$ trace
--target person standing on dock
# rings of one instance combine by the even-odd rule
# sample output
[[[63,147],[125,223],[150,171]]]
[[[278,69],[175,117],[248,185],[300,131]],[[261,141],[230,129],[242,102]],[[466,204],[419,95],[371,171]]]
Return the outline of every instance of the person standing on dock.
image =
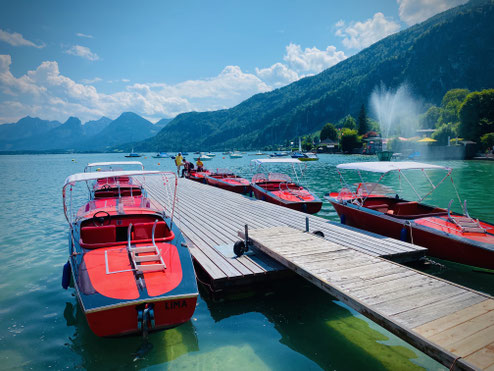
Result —
[[[177,167],[177,175],[180,176],[180,168],[183,164],[183,158],[181,153],[179,152],[177,156],[175,158],[175,163]]]

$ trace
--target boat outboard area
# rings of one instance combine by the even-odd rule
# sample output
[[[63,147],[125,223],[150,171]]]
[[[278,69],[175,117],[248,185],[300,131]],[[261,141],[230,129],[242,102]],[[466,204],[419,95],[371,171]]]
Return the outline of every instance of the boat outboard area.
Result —
[[[322,207],[322,201],[306,187],[302,185],[306,164],[304,164],[297,159],[289,158],[272,158],[268,159],[258,159],[252,160],[256,174],[253,175],[251,182],[252,192],[257,199],[269,202],[296,210],[312,214],[319,212]],[[265,169],[270,165],[287,165],[293,174],[294,180],[287,173],[269,172]]]
[[[87,172],[75,174],[66,179],[63,189],[64,212],[69,225],[69,259],[64,271],[64,288],[72,280],[77,297],[91,330],[98,336],[116,336],[171,328],[188,321],[194,312],[198,293],[195,274],[191,257],[184,238],[173,220],[174,210],[176,203],[177,177],[173,172],[141,171]],[[91,197],[91,187],[84,184],[97,184],[100,179],[116,179],[127,178],[130,183],[139,183],[144,191],[137,195],[120,193],[105,197]],[[146,196],[145,185],[148,177],[158,177],[166,204],[159,204]]]
[[[413,162],[362,162],[342,164],[336,166],[343,186],[339,192],[331,192],[325,196],[331,203],[340,217],[341,223],[429,248],[429,255],[458,263],[494,270],[494,225],[477,219],[469,214],[466,200],[462,201],[454,183],[451,168],[432,164]],[[457,197],[457,201],[461,212],[451,210],[455,200],[450,200],[447,207],[440,207],[428,204],[424,201],[441,186],[446,187],[449,179]],[[399,185],[401,191],[395,191],[387,184],[383,184],[386,180],[390,181],[388,174],[395,175],[394,183]],[[366,173],[367,180],[373,174],[377,174],[377,182],[368,182],[362,173]],[[347,181],[351,178],[357,182]],[[353,175],[346,172],[351,171]]]

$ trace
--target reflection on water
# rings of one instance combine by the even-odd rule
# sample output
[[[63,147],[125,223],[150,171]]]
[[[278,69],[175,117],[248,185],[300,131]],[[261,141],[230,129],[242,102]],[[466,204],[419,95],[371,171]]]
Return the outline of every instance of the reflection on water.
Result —
[[[214,301],[204,295],[200,297],[192,321],[171,330],[148,334],[148,338],[132,337],[105,339],[96,337],[90,330],[71,289],[66,291],[61,288],[62,267],[67,260],[67,228],[61,205],[61,188],[66,176],[81,171],[88,162],[122,160],[121,154],[82,154],[72,155],[0,156],[0,172],[9,176],[0,177],[0,186],[5,192],[0,204],[2,211],[0,223],[0,322],[0,359],[2,369],[20,368],[47,369],[79,368],[88,369],[268,369],[275,370],[298,369],[373,369],[377,370],[422,367],[429,369],[441,369],[437,363],[300,278],[274,283],[271,290],[253,295],[239,295],[237,300]],[[462,197],[467,197],[471,214],[489,221],[494,221],[491,190],[494,179],[494,163],[452,161],[444,164],[454,167],[456,184]],[[328,191],[338,190],[340,185],[335,166],[341,162],[351,162],[371,159],[363,156],[320,155],[320,160],[307,165],[307,184],[321,197]],[[494,286],[493,277],[449,264],[443,268],[432,267],[433,274],[486,291]],[[212,169],[228,167],[249,179],[252,175],[249,156],[234,161],[218,155],[206,165]],[[146,170],[174,170],[173,160],[142,158]],[[338,216],[326,201],[319,215],[338,222]],[[443,205],[453,198],[446,190],[433,201]]]

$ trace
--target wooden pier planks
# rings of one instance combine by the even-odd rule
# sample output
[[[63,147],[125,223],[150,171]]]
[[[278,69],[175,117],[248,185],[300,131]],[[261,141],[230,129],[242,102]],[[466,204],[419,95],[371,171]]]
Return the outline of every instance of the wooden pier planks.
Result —
[[[399,265],[395,263],[334,244],[313,235],[286,227],[249,230],[249,237],[256,247],[313,283],[402,338],[448,367],[454,365],[454,369],[494,369],[494,299],[489,296]]]
[[[189,241],[190,251],[194,258],[208,273],[219,289],[224,284],[233,284],[233,280],[243,284],[261,279],[266,279],[268,275],[285,269],[281,264],[263,254],[241,256],[240,258],[226,257],[218,251],[217,246],[232,246],[238,240],[237,231],[247,225],[251,228],[262,228],[287,225],[299,229],[305,229],[305,218],[310,217],[310,229],[323,231],[327,239],[349,248],[367,252],[375,256],[381,256],[399,261],[409,261],[417,259],[425,254],[426,249],[400,241],[366,232],[330,223],[325,219],[254,199],[207,185],[185,179],[179,179],[178,200],[175,215],[175,221]],[[150,197],[164,205],[169,203],[170,195],[165,192],[159,181],[151,177],[146,180],[145,186]]]

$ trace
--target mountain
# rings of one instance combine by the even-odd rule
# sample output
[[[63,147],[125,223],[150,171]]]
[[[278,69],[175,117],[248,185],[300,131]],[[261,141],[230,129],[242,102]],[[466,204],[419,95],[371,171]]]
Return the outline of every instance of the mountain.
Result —
[[[467,4],[449,10],[382,40],[315,76],[304,78],[285,87],[266,93],[256,95],[230,109],[204,113],[192,112],[179,115],[154,137],[135,145],[136,150],[158,151],[161,147],[171,151],[204,148],[220,150],[227,148],[260,148],[266,145],[281,143],[297,136],[317,131],[327,122],[335,122],[348,114],[357,115],[362,104],[367,104],[372,91],[382,84],[394,89],[406,82],[414,95],[428,103],[438,104],[445,92],[453,88],[466,88],[472,90],[480,90],[494,86],[494,5],[494,0],[472,0]]]
[[[16,146],[15,143],[30,137],[38,137],[61,125],[61,123],[57,121],[53,121],[43,120],[39,118],[34,118],[27,116],[14,123],[0,125],[0,150],[9,150]]]
[[[63,149],[76,149],[80,141],[84,136],[84,133],[80,119],[74,117],[70,117],[67,121],[61,125],[40,136],[30,137],[19,144],[22,149],[37,150],[50,150],[54,149],[58,150]]]
[[[154,124],[156,128],[160,128],[158,129],[160,130],[166,126],[174,119],[167,118],[163,118]]]
[[[112,122],[112,120],[104,116],[97,120],[89,121],[84,124],[83,125],[84,136],[92,136],[97,134],[103,130],[107,126]]]
[[[144,139],[152,137],[160,130],[149,121],[134,113],[130,112],[126,112],[121,114],[118,118],[109,123],[105,128],[96,135],[87,140],[81,144],[82,147],[87,148],[102,150],[108,149],[117,145],[124,143],[141,141]]]

